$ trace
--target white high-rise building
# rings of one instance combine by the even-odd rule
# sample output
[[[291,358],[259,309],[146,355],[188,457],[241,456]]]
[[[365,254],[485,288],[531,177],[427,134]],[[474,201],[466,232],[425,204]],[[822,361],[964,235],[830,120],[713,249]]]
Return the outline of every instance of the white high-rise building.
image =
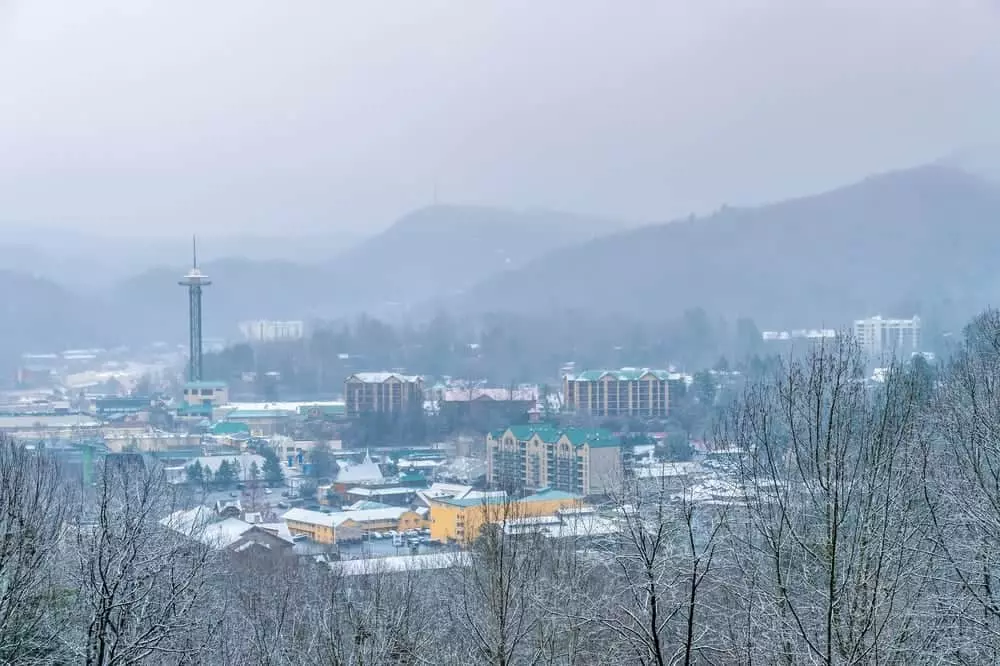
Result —
[[[240,322],[239,328],[245,340],[256,342],[285,341],[302,339],[305,334],[305,325],[303,321],[281,321],[260,320]]]
[[[890,319],[876,316],[870,318],[855,320],[853,328],[854,336],[863,350],[873,358],[884,359],[895,356],[901,359],[907,359],[917,352],[921,351],[921,320],[916,316],[910,319]]]

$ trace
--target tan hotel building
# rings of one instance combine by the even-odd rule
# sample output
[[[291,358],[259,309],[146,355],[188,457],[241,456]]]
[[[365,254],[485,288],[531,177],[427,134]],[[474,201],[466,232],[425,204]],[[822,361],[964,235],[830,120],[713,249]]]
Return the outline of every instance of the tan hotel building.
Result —
[[[386,413],[403,413],[417,406],[422,410],[424,397],[423,392],[423,383],[421,377],[388,372],[365,372],[353,374],[345,379],[345,400],[346,414],[348,418],[355,418],[365,412]]]
[[[669,411],[669,401],[668,372],[661,370],[625,368],[619,370],[594,370],[564,377],[563,390],[565,405],[568,410],[589,413],[596,416],[607,417],[631,416],[652,418],[666,417]]]
[[[621,443],[610,431],[569,428],[561,430],[548,426],[510,426],[512,427],[487,434],[487,478],[493,488],[538,490],[546,488],[585,496],[601,494],[617,480],[621,471]]]

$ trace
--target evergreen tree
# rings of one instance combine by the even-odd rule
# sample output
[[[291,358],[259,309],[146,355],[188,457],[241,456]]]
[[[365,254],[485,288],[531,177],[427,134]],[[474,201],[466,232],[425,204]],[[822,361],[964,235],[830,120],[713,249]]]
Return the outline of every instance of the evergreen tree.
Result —
[[[320,441],[315,444],[313,449],[310,453],[310,476],[318,480],[324,480],[333,478],[340,469],[333,455],[332,450],[328,443],[324,441]]]
[[[283,485],[284,481],[284,476],[282,464],[275,450],[271,447],[267,445],[260,445],[256,452],[265,459],[261,470],[265,484],[270,487]]]
[[[205,480],[204,475],[205,471],[199,461],[195,461],[194,463],[188,466],[186,471],[188,483],[194,485],[203,485]]]
[[[284,482],[284,476],[283,469],[279,460],[275,454],[271,456],[265,456],[265,460],[263,466],[263,473],[264,481],[267,486],[281,486]]]
[[[221,488],[228,488],[235,484],[237,477],[236,471],[228,460],[223,460],[214,476],[215,485]]]

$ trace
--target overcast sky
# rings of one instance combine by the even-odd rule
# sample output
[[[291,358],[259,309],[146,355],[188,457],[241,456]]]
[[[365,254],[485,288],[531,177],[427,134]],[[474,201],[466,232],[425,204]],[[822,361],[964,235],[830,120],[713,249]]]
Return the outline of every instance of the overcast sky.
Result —
[[[824,189],[877,171],[927,161],[961,146],[1000,140],[1000,2],[994,0],[482,0],[370,2],[322,0],[0,0],[0,224],[29,223],[114,233],[265,231],[374,230],[438,194],[440,201],[554,208],[641,220],[662,220],[727,204],[745,204]]]

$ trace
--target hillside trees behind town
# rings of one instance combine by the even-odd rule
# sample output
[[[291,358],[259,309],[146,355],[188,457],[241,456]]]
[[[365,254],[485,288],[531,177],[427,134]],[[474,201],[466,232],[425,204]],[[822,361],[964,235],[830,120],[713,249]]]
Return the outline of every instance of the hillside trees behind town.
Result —
[[[662,367],[672,364],[690,371],[711,367],[723,356],[737,369],[754,357],[769,354],[756,326],[749,318],[729,322],[695,309],[675,319],[628,320],[592,312],[562,312],[546,318],[501,313],[477,318],[457,318],[442,312],[427,322],[393,324],[370,317],[322,325],[308,338],[301,341],[234,346],[205,356],[206,377],[228,381],[235,391],[265,400],[341,394],[345,377],[358,371],[402,369],[410,373],[488,381],[492,386],[507,386],[522,383],[550,383],[558,386],[562,366],[573,361],[577,368]]]

